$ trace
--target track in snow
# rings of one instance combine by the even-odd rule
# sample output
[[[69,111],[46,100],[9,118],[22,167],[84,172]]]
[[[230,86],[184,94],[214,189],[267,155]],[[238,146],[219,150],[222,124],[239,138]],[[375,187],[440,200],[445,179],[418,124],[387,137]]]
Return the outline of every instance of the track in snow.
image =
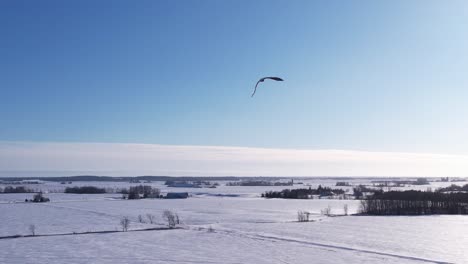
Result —
[[[407,260],[423,262],[429,263],[446,264],[451,264],[451,262],[447,262],[423,258],[401,255],[396,254],[377,251],[364,249],[359,249],[350,247],[334,245],[329,244],[306,241],[294,239],[280,237],[269,235],[264,235],[248,233],[232,230],[216,230],[217,233],[223,233],[231,235],[235,235],[243,237],[246,237],[257,240],[277,242],[285,242],[296,243],[304,245],[319,247],[330,249],[334,249],[350,251],[368,254],[372,254],[377,255],[403,259]]]

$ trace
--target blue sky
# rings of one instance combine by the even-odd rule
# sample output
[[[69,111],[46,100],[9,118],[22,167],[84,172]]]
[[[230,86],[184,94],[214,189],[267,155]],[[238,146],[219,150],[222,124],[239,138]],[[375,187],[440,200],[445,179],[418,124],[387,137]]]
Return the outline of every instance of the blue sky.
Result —
[[[0,90],[0,142],[80,142],[137,143],[169,145],[229,146],[306,149],[336,149],[374,151],[432,153],[468,155],[467,89],[468,79],[468,4],[464,1],[127,1],[11,1],[0,1]],[[264,82],[254,98],[249,98],[255,83],[262,76],[279,76],[285,79],[283,83]]]

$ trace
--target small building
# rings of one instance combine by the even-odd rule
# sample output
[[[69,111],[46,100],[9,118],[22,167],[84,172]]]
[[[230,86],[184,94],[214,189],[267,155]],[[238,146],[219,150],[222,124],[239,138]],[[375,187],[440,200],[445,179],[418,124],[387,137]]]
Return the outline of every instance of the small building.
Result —
[[[168,192],[166,196],[166,199],[184,199],[188,198],[189,194],[186,192]]]

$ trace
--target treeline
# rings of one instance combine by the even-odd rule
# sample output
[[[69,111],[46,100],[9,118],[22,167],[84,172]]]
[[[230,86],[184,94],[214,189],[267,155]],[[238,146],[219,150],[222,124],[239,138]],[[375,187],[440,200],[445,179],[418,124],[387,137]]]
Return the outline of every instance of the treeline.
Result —
[[[437,189],[438,192],[468,192],[468,184],[463,185],[465,186],[461,186],[453,184],[447,187],[443,188],[441,188]]]
[[[42,192],[38,192],[40,193],[36,193],[33,197],[33,199],[27,200],[29,199],[25,199],[25,202],[32,202],[37,203],[50,202],[50,199],[46,197],[43,196]]]
[[[285,182],[279,182],[261,181],[238,181],[234,182],[229,182],[225,185],[228,186],[291,186],[293,185],[293,181]]]
[[[30,193],[34,192],[34,191],[23,186],[19,186],[15,187],[12,186],[8,186],[4,188],[5,189],[0,188],[0,193]]]
[[[348,182],[340,181],[338,181],[335,186],[350,186],[352,185]]]
[[[79,187],[75,186],[76,187],[69,187],[65,188],[65,193],[84,194],[99,194],[106,193],[106,191],[104,188],[100,188],[93,186],[83,186]]]
[[[310,187],[307,189],[304,188],[300,189],[285,189],[281,191],[269,191],[264,193],[260,196],[267,198],[273,198],[296,199],[310,199],[312,195],[326,196],[330,196],[343,194],[346,192],[341,189],[332,189],[328,187],[322,187],[320,184],[317,189],[313,189]]]
[[[380,193],[384,192],[380,189],[371,188],[364,185],[359,185],[353,188],[353,196],[357,199],[363,199],[366,195],[364,194],[370,194]]]
[[[386,186],[395,187],[407,185],[426,185],[430,184],[430,183],[427,178],[418,178],[415,180],[401,180],[397,179],[391,180],[375,180],[371,181],[372,184],[377,187],[388,187]]]
[[[411,191],[395,191],[376,193],[361,202],[361,213],[372,215],[413,215],[436,214],[468,214],[468,193],[449,193],[409,190]]]
[[[160,189],[145,185],[140,185],[138,186],[132,186],[128,189],[124,189],[120,192],[125,195],[122,197],[125,199],[131,199],[152,198],[162,198],[161,194],[160,193]]]

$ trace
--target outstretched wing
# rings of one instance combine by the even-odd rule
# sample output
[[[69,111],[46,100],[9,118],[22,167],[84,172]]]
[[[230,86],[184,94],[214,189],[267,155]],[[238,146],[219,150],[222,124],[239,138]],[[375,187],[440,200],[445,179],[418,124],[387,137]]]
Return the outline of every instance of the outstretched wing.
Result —
[[[252,97],[255,95],[258,84],[264,80],[264,78],[261,79],[257,82],[255,86],[254,91],[251,96]]]
[[[285,81],[281,78],[277,77],[265,77],[261,79],[269,79],[277,81]]]

